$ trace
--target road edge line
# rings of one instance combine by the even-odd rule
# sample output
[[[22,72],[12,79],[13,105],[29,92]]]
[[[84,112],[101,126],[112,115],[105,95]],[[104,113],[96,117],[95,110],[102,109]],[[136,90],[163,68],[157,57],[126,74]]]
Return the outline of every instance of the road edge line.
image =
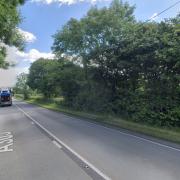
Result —
[[[138,139],[142,141],[148,142],[152,144],[157,145],[161,147],[168,148],[168,149],[180,152],[180,149],[169,145],[166,145],[164,142],[164,144],[160,142],[143,137],[129,133],[121,131],[121,130],[115,128],[111,128],[99,123],[89,121],[85,121],[89,124],[92,125],[96,125],[102,128],[107,129],[113,131],[115,131],[120,134],[131,137]],[[65,113],[61,112],[57,112],[56,110],[56,113],[61,113],[69,118],[73,119],[76,118],[82,121],[84,121],[80,118],[74,117]],[[35,105],[43,109],[51,111],[51,110],[41,106],[39,106],[35,104],[32,105]],[[24,102],[27,104],[30,104],[26,102]],[[168,143],[168,140],[164,140],[167,141]],[[158,139],[161,140],[161,138]]]
[[[38,122],[27,113],[21,108],[17,105],[15,103],[15,105],[17,108],[18,109],[25,114],[26,118],[27,117],[31,120],[40,128],[44,131],[53,139],[58,143],[63,146],[74,155],[86,164],[93,170],[103,178],[103,179],[108,180],[112,180],[111,178],[106,175],[97,168],[87,160],[81,156],[81,155],[76,152],[66,144],[57,137],[47,129]]]
[[[117,129],[113,129],[102,125],[91,122],[87,122],[91,125],[95,125],[105,128],[103,129],[107,129],[113,131],[115,130],[116,132],[126,136],[128,136],[132,137],[136,139],[140,139],[139,140],[148,142],[152,144],[157,145],[161,147],[167,148],[172,150],[180,152],[180,149],[167,145],[166,145],[162,143],[157,142],[149,139],[145,138],[135,135],[129,133],[123,132]]]

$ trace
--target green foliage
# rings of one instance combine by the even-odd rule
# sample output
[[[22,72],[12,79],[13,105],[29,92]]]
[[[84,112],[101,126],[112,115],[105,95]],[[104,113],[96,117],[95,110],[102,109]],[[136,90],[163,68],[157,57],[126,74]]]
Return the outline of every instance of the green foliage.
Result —
[[[24,3],[24,0],[1,0],[0,3],[0,44],[0,68],[6,68],[10,65],[6,62],[5,61],[5,55],[6,57],[5,49],[4,45],[15,46],[19,48],[19,49],[23,49],[24,45],[23,39],[17,29],[17,25],[20,23],[21,19],[18,9],[17,10],[18,6]]]
[[[55,60],[50,60],[41,58],[33,63],[32,64],[30,68],[30,72],[28,78],[28,85],[34,90],[36,89],[40,91],[44,96],[48,98],[57,94],[58,94],[58,90],[56,84],[55,78],[58,68],[62,65]]]
[[[6,48],[4,47],[0,47],[0,67],[6,69],[9,65],[9,63],[4,61],[4,60],[6,56]]]
[[[24,73],[20,73],[22,74],[19,74],[17,78],[17,82],[14,88],[15,93],[18,94],[23,94],[23,98],[26,99],[28,99],[30,95],[31,91],[31,90],[27,84],[27,79],[28,75]]]
[[[81,67],[77,66],[70,62],[66,63],[64,62],[63,66],[61,68],[58,72],[57,75],[59,75],[55,78],[56,80],[57,83],[58,81],[61,90],[61,94],[64,98],[65,100],[65,104],[69,106],[73,106],[74,102],[74,100],[78,94],[81,89],[82,86],[84,81],[84,75],[83,70]]]
[[[75,65],[69,61],[65,61],[63,58],[59,60],[54,60],[40,59],[33,63],[30,68],[30,72],[28,78],[28,84],[33,90],[37,89],[39,92],[43,93],[44,96],[48,98],[62,94],[66,100],[67,104],[72,104],[72,100],[74,96],[75,97],[78,92],[80,88],[80,83],[83,79],[84,75],[81,67]]]
[[[159,126],[180,126],[180,53],[179,49],[180,45],[180,15],[174,18],[157,23],[153,22],[144,23],[136,21],[133,14],[134,8],[127,3],[118,0],[114,0],[109,8],[100,8],[94,7],[90,9],[86,16],[79,20],[71,19],[63,28],[54,35],[54,44],[52,48],[58,60],[45,60],[41,59],[33,63],[30,69],[28,84],[31,88],[36,89],[41,92],[47,97],[51,96],[62,95],[64,98],[64,104],[75,109],[107,113],[125,117],[134,121]],[[69,57],[63,59],[62,57]]]

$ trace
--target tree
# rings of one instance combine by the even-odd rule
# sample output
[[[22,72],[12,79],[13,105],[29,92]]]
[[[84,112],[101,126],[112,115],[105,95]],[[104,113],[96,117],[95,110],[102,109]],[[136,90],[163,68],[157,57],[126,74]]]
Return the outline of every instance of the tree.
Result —
[[[58,70],[58,68],[62,65],[58,62],[59,61],[40,58],[40,59],[36,61],[33,63],[32,64],[29,71],[28,81],[28,85],[34,90],[36,89],[42,93],[46,98],[50,98],[50,97],[54,96],[59,93],[58,90],[58,86],[57,86],[55,78],[57,74]]]
[[[27,84],[27,79],[28,75],[24,73],[22,73],[18,75],[17,78],[17,82],[14,89],[17,94],[23,94],[23,98],[26,99],[28,99],[30,94],[30,89],[28,85]]]
[[[58,83],[61,91],[61,95],[64,97],[65,101],[65,104],[71,107],[73,107],[75,102],[75,99],[78,95],[84,84],[85,79],[82,67],[79,66],[74,64],[71,62],[66,61],[62,64],[61,68],[59,68],[56,74],[56,76],[54,76],[54,78],[56,82],[57,85]]]
[[[88,69],[97,66],[96,70],[99,71],[99,75],[104,82],[105,85],[112,91],[111,96],[111,101],[115,100],[117,96],[118,83],[125,84],[127,85],[127,83],[129,76],[134,77],[134,82],[138,77],[137,72],[135,76],[136,69],[132,66],[136,63],[134,63],[129,56],[133,40],[134,40],[135,28],[135,19],[133,14],[134,6],[131,7],[128,3],[123,3],[117,0],[114,0],[109,8],[105,8],[99,9],[96,6],[90,9],[85,17],[79,20],[72,19],[65,25],[63,29],[54,35],[54,44],[52,48],[55,54],[59,57],[63,53],[70,55],[74,55],[77,57],[81,57],[83,65],[85,72],[85,76],[90,75],[88,72]],[[90,89],[89,87],[86,89]]]
[[[18,9],[17,9],[19,5],[21,5],[26,1],[24,0],[1,0],[0,3],[0,43],[0,68],[6,68],[9,66],[8,62],[5,61],[6,53],[6,49],[4,45],[13,46],[15,46],[22,50],[24,46],[23,40],[22,37],[18,31],[17,26],[21,21],[21,18]]]
[[[84,71],[85,71],[84,80],[74,89],[69,93],[65,94],[66,98],[71,97],[71,107],[75,104],[84,109],[98,110],[100,109],[104,111],[122,115],[133,120],[160,126],[180,126],[180,108],[179,104],[180,100],[180,53],[179,49],[180,43],[180,30],[179,26],[180,20],[180,15],[174,18],[157,23],[155,22],[137,22],[133,14],[134,7],[125,2],[114,0],[109,8],[100,8],[94,7],[89,10],[86,16],[79,20],[71,19],[63,28],[54,35],[54,43],[52,49],[59,59],[63,54],[75,57],[75,61],[81,59]],[[62,86],[68,91],[68,82],[78,82],[78,76],[66,74],[71,74],[71,67],[60,73],[59,77],[65,76]],[[74,95],[72,92],[76,92]]]
[[[179,104],[180,100],[180,81],[179,77],[180,73],[180,68],[179,64],[180,60],[180,54],[179,50],[180,42],[179,25],[180,21],[180,17],[178,14],[177,17],[166,20],[162,22],[157,25],[156,32],[149,34],[149,37],[153,37],[154,44],[152,44],[152,49],[151,53],[147,53],[146,56],[143,56],[144,60],[144,68],[144,72],[143,72],[145,80],[145,88],[146,96],[149,102],[149,112],[152,112],[152,117],[151,119],[153,123],[159,119],[157,123],[164,127],[164,125],[173,126],[180,125],[180,108]]]

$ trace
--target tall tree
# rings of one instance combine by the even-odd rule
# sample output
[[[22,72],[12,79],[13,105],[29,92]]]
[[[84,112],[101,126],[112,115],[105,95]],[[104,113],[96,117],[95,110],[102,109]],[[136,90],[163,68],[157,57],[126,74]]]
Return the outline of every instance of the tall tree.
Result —
[[[88,12],[86,16],[80,20],[71,19],[64,27],[63,29],[54,35],[55,42],[52,48],[55,54],[59,56],[63,53],[70,55],[74,55],[82,58],[82,60],[86,74],[88,67],[93,66],[91,67],[97,66],[101,76],[104,80],[106,85],[110,86],[112,90],[112,100],[116,98],[117,83],[120,79],[125,80],[125,76],[124,73],[129,73],[124,70],[127,66],[131,64],[128,54],[129,47],[134,39],[134,29],[135,19],[133,14],[134,10],[134,6],[131,7],[128,3],[124,3],[118,0],[114,0],[109,8],[105,8],[99,9],[96,7],[91,8]]]
[[[18,6],[23,4],[26,1],[24,0],[1,0],[0,3],[0,68],[6,68],[9,66],[8,62],[5,62],[6,53],[6,49],[4,45],[15,46],[19,48],[20,49],[22,49],[24,45],[22,38],[19,32],[18,31],[17,26],[21,21],[20,12],[19,14]]]
[[[30,94],[28,93],[30,93],[30,89],[28,85],[27,84],[27,79],[28,75],[26,73],[22,73],[17,76],[17,81],[14,89],[16,93],[21,94],[23,94],[24,99],[28,99]]]
[[[134,120],[164,126],[180,126],[180,81],[179,77],[180,73],[180,61],[179,57],[180,35],[179,21],[180,15],[174,18],[160,22],[137,22],[133,14],[135,7],[118,0],[114,0],[109,7],[99,9],[95,6],[88,11],[87,15],[79,20],[72,19],[64,26],[62,30],[57,32],[54,36],[54,43],[52,48],[57,57],[61,57],[63,53],[81,60],[85,71],[89,78],[86,77],[86,82],[80,90],[76,101],[80,99],[81,103],[75,102],[82,107],[87,105],[87,110],[91,106],[99,106],[104,107],[116,114],[124,114],[125,116]],[[90,101],[82,105],[83,101]],[[103,98],[107,100],[98,101]],[[104,106],[104,102],[108,103]],[[99,94],[102,94],[100,99]]]
[[[57,85],[54,77],[56,77],[58,69],[60,65],[59,61],[40,58],[40,59],[36,61],[33,63],[32,64],[30,68],[30,72],[28,78],[28,85],[34,90],[36,89],[42,93],[43,93],[44,96],[48,98],[55,95],[57,91],[56,90]]]

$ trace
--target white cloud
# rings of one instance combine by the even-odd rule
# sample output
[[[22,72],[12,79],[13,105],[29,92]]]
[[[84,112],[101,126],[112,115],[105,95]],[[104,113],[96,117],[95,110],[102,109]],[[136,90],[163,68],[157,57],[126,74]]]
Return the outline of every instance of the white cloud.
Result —
[[[11,68],[7,70],[0,69],[0,87],[10,87],[14,85],[16,81],[16,78],[17,74],[15,68]]]
[[[7,52],[5,53],[7,53],[6,60],[8,62],[11,64],[15,64],[19,62],[18,61],[17,56],[15,52],[17,51],[17,48],[13,47],[10,47],[6,45],[2,45],[5,46]]]
[[[19,33],[21,34],[26,42],[31,43],[33,42],[37,39],[35,35],[29,32],[23,30],[19,28],[18,29]]]
[[[51,53],[41,52],[36,49],[31,49],[30,51],[26,53],[27,52],[22,52],[17,50],[15,53],[17,57],[23,60],[24,61],[34,62],[35,61],[40,58],[50,59],[54,58],[54,54]]]
[[[159,17],[158,16],[157,17],[158,13],[154,13],[150,18],[150,20],[155,20]]]
[[[50,59],[54,58],[54,53],[53,55],[50,51],[49,53],[45,52],[41,52],[36,49],[32,49],[27,52],[22,52],[17,49],[17,48],[4,45],[5,46],[7,50],[7,54],[6,61],[10,62],[12,64],[18,64],[14,67],[10,68],[7,70],[0,69],[0,87],[9,87],[13,86],[16,82],[16,79],[17,75],[23,72],[28,73],[29,65],[31,63],[35,61],[40,58],[43,58]]]
[[[15,47],[10,47],[6,45],[2,45],[6,47],[7,52],[6,61],[10,62],[10,64],[19,64],[17,63],[24,61],[33,63],[31,62],[33,62],[40,58],[51,59],[55,58],[54,57],[54,54],[50,52],[41,52],[36,49],[31,49],[27,52],[20,51]]]
[[[47,4],[58,3],[61,5],[64,4],[68,4],[69,5],[81,2],[89,2],[93,4],[99,1],[109,1],[107,0],[31,0],[31,2],[35,2]]]
[[[5,87],[3,88],[12,87],[15,85],[17,76],[18,75],[23,72],[26,73],[28,73],[29,69],[29,67],[22,67],[17,68],[10,68],[6,70],[2,69],[0,69],[0,88]]]
[[[29,67],[17,67],[19,68],[15,68],[16,74],[17,75],[21,74],[22,73],[29,73]]]

